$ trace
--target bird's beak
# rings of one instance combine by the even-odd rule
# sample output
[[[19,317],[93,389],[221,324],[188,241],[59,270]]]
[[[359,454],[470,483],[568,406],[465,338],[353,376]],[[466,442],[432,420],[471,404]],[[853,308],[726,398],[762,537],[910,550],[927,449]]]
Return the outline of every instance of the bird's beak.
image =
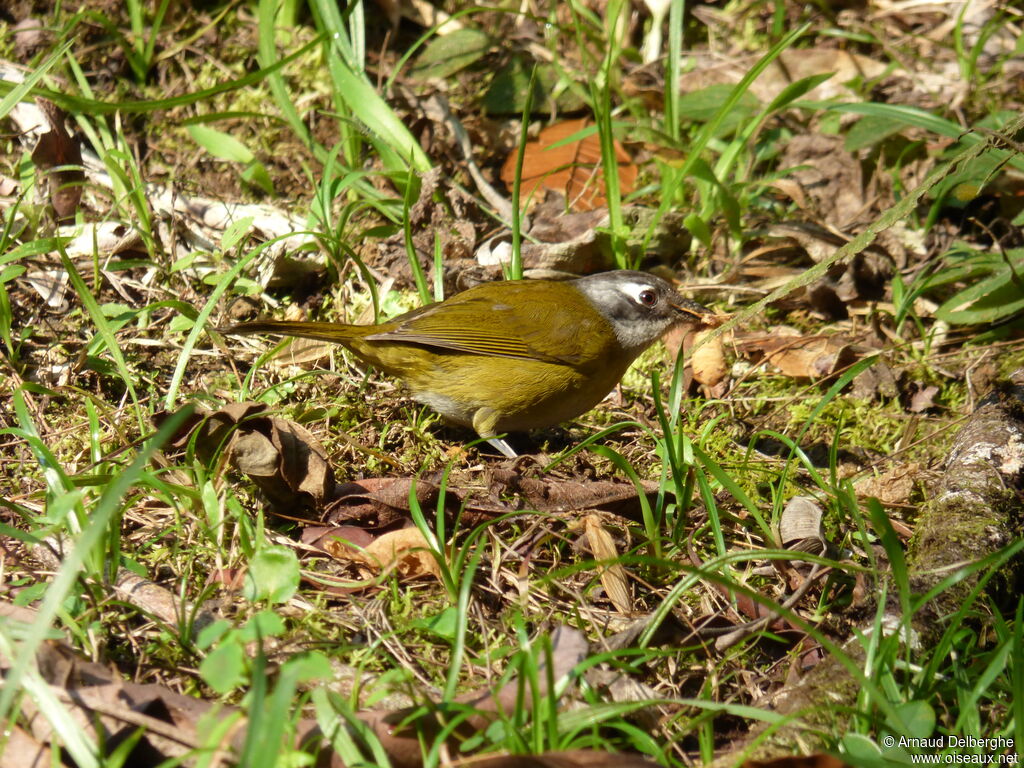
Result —
[[[683,315],[689,315],[688,320],[695,321],[705,325],[712,324],[711,320],[715,313],[710,309],[690,299],[679,296],[671,302],[673,308]]]

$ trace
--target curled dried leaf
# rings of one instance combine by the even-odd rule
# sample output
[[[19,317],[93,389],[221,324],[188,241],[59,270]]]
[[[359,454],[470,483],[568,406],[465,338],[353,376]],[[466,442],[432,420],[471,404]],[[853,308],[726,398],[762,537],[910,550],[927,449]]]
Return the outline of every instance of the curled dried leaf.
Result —
[[[368,566],[379,573],[395,569],[402,578],[411,579],[427,576],[440,577],[440,569],[427,541],[420,530],[414,526],[385,533],[378,537],[361,551],[352,553],[351,558]]]
[[[41,135],[32,153],[32,161],[41,169],[47,172],[50,199],[58,221],[72,220],[80,204],[85,176],[82,166],[81,150],[78,143],[68,132],[65,126],[67,114],[55,104],[45,99],[37,99],[37,103],[49,124],[49,131]]]
[[[804,496],[795,496],[787,503],[781,515],[778,527],[780,542],[783,548],[815,554],[823,553],[828,545],[822,524],[823,509],[813,498]]]
[[[758,357],[762,355],[771,364],[776,367],[785,375],[797,378],[817,379],[830,376],[847,367],[858,359],[858,354],[850,343],[841,335],[806,335],[777,333],[770,336],[760,335],[737,338],[736,346],[738,351],[748,357]]]
[[[627,572],[621,564],[613,563],[599,566],[599,578],[608,598],[619,612],[626,614],[632,613],[633,607]],[[603,562],[614,561],[619,555],[614,539],[604,526],[600,516],[592,514],[584,519],[585,533],[590,549],[596,560]]]
[[[172,438],[171,445],[180,448],[194,440],[196,454],[206,462],[222,449],[236,468],[250,477],[274,504],[284,507],[320,507],[335,495],[335,479],[323,447],[310,432],[299,424],[278,417],[262,415],[263,403],[230,403],[214,413],[202,408],[196,409],[179,432]],[[154,419],[159,424],[164,420],[165,414]]]

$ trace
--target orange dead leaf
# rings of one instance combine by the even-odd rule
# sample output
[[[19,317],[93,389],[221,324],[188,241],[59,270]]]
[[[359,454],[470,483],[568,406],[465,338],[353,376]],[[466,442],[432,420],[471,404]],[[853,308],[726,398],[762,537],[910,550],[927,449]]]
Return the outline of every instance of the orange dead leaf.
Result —
[[[527,200],[541,187],[564,195],[570,208],[579,211],[591,210],[606,205],[599,136],[594,133],[581,140],[569,142],[556,147],[552,146],[588,127],[589,120],[585,118],[553,124],[542,131],[537,141],[527,143],[524,152],[521,194],[522,199]],[[614,146],[617,162],[620,190],[624,195],[634,189],[638,171],[621,144],[615,140]],[[513,151],[506,160],[501,172],[501,179],[509,188],[513,186],[516,168],[517,152]]]
[[[697,332],[694,342],[696,346],[690,360],[694,378],[698,383],[706,387],[715,387],[727,377],[729,370],[725,356],[721,334],[707,343],[701,343],[705,337],[711,333],[712,329]]]

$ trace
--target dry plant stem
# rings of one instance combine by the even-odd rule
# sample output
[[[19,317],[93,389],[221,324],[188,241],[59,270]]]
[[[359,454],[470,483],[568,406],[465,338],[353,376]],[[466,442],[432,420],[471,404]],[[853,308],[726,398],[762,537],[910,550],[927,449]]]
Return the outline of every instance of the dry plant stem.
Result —
[[[744,638],[763,629],[780,616],[778,612],[767,609],[766,614],[749,622],[731,627],[695,627],[684,642],[688,642],[693,638],[707,639],[716,638],[716,650],[722,652],[733,646]],[[782,609],[789,610],[798,603],[817,580],[831,572],[832,568],[825,568],[815,564],[803,583],[782,604]],[[696,552],[693,542],[693,531],[688,540],[688,553],[692,564],[697,568],[702,568],[703,564]],[[728,601],[732,601],[734,596],[727,588],[713,582],[708,585],[720,594]]]
[[[477,188],[488,204],[492,206],[502,219],[509,223],[512,219],[512,204],[501,195],[486,179],[473,158],[472,145],[466,132],[460,121],[452,114],[444,97],[437,93],[423,102],[424,113],[433,120],[445,123],[451,131],[464,157],[467,169]],[[528,228],[528,224],[524,223],[524,228]]]
[[[782,614],[772,610],[768,615],[735,628],[717,639],[715,645],[717,651],[723,652],[747,637],[763,629]],[[803,597],[814,583],[824,576],[831,572],[831,568],[827,568],[816,563],[801,585],[782,603],[782,607],[787,610],[791,610]]]
[[[71,706],[81,707],[88,716],[95,714],[111,718],[115,722],[139,727],[145,730],[149,738],[158,737],[191,750],[201,747],[203,743],[192,730],[183,726],[181,722],[171,723],[133,710],[124,705],[111,705],[104,686],[99,686],[71,691],[55,686],[51,686],[52,693],[62,702]],[[117,691],[119,684],[111,684],[111,690]],[[181,750],[180,755],[186,750]]]
[[[113,592],[117,597],[146,615],[171,627],[180,626],[190,620],[194,634],[216,619],[216,613],[210,601],[198,606],[183,600],[165,587],[121,567],[117,570],[113,585]],[[49,539],[44,544],[32,547],[30,551],[33,557],[48,570],[55,572],[59,569],[66,542]]]
[[[995,553],[1015,539],[1014,524],[1024,513],[1018,490],[1024,483],[1024,371],[1017,371],[1015,381],[985,398],[953,439],[939,491],[925,506],[906,559],[912,593],[921,595],[960,568]],[[774,711],[801,717],[775,731],[751,756],[760,759],[809,752],[825,746],[819,733],[844,733],[839,709],[854,707],[861,686],[835,657],[828,656],[797,685],[779,692],[773,699]],[[913,616],[912,627],[916,643],[923,648],[933,644],[945,627],[948,618],[959,609],[966,594],[976,585],[981,574],[973,573],[926,604]],[[1020,577],[1020,558],[1007,564],[989,588],[1010,590]],[[890,600],[882,627],[900,627],[904,623],[894,589],[889,589]],[[859,667],[864,661],[864,648],[853,639],[842,648]],[[713,766],[733,766],[739,754],[731,753],[717,759]],[[873,627],[863,625],[860,632],[869,633]],[[765,729],[759,728],[751,735],[751,739]]]

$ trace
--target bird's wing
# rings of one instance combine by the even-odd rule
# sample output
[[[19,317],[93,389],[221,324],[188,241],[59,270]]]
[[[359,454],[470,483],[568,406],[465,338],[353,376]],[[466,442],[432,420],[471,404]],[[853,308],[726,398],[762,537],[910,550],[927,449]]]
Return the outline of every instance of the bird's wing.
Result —
[[[445,302],[413,311],[390,322],[387,330],[367,336],[366,341],[395,341],[481,355],[533,360],[575,366],[585,363],[590,355],[581,351],[581,338],[591,341],[585,347],[594,352],[593,334],[611,330],[597,327],[606,322],[592,311],[579,312],[577,290],[567,284],[549,283],[549,289],[542,292],[525,282],[511,281],[506,283],[488,284],[486,291],[471,290],[455,296]]]

